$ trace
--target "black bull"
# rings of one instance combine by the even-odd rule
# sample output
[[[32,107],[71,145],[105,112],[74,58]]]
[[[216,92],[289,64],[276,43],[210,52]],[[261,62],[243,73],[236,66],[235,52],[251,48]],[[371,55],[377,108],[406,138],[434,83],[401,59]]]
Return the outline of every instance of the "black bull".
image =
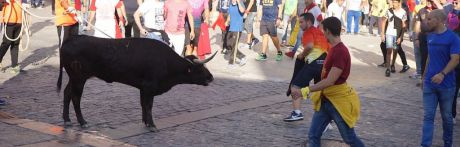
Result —
[[[162,42],[150,39],[139,38],[117,39],[106,39],[87,36],[73,36],[66,41],[61,48],[60,53],[60,71],[57,86],[58,93],[60,92],[62,81],[62,70],[64,67],[69,77],[69,81],[64,91],[64,100],[63,113],[64,125],[71,125],[69,114],[69,109],[70,101],[72,101],[77,119],[81,127],[87,127],[87,123],[83,118],[81,111],[80,104],[82,94],[85,83],[90,77],[96,77],[110,83],[117,82],[129,85],[140,89],[140,98],[142,109],[142,119],[146,126],[155,132],[156,128],[152,118],[152,109],[154,96],[165,93],[177,84],[195,84],[207,86],[214,78],[204,64],[213,58],[215,54],[208,59],[202,61],[193,56],[180,57],[168,46]]]

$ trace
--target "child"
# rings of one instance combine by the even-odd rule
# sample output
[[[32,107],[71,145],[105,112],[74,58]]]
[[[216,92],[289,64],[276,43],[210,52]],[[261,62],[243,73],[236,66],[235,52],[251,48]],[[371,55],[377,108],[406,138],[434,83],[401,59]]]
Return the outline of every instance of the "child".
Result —
[[[237,49],[236,48],[239,41],[239,37],[241,37],[241,33],[243,30],[243,17],[245,10],[244,3],[239,0],[232,0],[232,1],[229,8],[229,14],[227,18],[226,25],[226,26],[230,25],[229,29],[228,38],[227,48],[231,50],[229,64],[232,65],[234,64],[235,56],[241,61],[239,63],[241,67],[242,66],[246,63],[246,59],[244,54],[242,53]]]

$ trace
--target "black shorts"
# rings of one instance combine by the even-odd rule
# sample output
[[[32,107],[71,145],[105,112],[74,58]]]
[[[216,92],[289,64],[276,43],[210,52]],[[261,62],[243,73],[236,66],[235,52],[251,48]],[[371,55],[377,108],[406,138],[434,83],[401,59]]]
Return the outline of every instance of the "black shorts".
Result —
[[[300,60],[296,59],[294,74],[293,78],[290,85],[294,85],[298,87],[304,87],[309,86],[311,80],[314,80],[315,84],[321,80],[321,75],[324,61],[326,58],[327,54],[323,53],[320,57],[309,64],[302,60]]]
[[[194,46],[198,46],[199,38],[201,32],[200,28],[201,29],[200,27],[195,27],[194,30],[195,36],[193,40],[190,39],[190,27],[186,26],[185,29],[185,45],[189,45],[192,44]]]
[[[271,22],[261,21],[260,26],[260,35],[263,35],[267,34],[271,36],[272,37],[276,37],[277,35],[277,31],[276,24],[275,22]]]

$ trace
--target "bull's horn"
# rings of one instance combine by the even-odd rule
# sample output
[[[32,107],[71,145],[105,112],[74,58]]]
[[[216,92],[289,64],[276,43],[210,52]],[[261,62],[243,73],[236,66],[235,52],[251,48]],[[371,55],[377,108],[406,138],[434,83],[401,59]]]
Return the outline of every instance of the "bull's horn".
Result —
[[[195,59],[194,58],[193,63],[198,64],[204,64],[208,62],[214,58],[217,52],[217,50],[212,56],[208,58],[203,60]]]

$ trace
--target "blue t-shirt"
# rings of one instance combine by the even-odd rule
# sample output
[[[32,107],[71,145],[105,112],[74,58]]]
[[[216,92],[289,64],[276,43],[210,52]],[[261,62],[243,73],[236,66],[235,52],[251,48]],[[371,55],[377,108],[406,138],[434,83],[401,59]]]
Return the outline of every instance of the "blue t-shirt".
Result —
[[[448,30],[443,33],[439,34],[433,33],[429,33],[427,41],[428,41],[428,45],[429,61],[427,66],[426,77],[425,75],[424,85],[429,86],[435,88],[452,88],[456,86],[455,71],[453,70],[447,74],[441,84],[435,84],[431,82],[431,78],[435,75],[441,72],[447,65],[451,58],[450,57],[451,54],[460,54],[460,40],[458,36],[450,30]]]
[[[279,11],[278,5],[282,4],[281,3],[281,0],[261,0],[260,2],[260,6],[261,4],[263,8],[262,21],[267,22],[275,22],[278,17],[278,9]]]
[[[228,11],[230,18],[230,26],[229,31],[232,32],[242,32],[243,30],[243,13],[240,12],[237,4],[234,5],[232,4],[231,3]],[[241,3],[239,4],[244,4],[242,3]],[[243,6],[244,8],[244,5]]]

